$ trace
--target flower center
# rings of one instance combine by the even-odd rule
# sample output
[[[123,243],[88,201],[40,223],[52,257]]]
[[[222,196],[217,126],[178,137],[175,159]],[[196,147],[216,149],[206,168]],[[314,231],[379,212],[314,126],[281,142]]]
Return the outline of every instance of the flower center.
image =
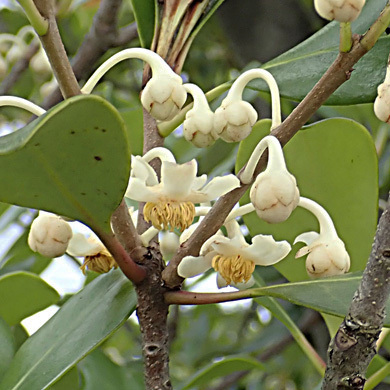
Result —
[[[250,278],[255,268],[255,263],[251,260],[245,259],[240,255],[230,256],[216,255],[212,260],[212,267],[224,278],[228,285],[232,283],[238,284],[237,283],[247,282]]]
[[[105,249],[95,255],[86,256],[84,260],[83,264],[80,268],[85,275],[87,269],[99,273],[106,273],[110,271],[113,267],[117,268],[118,266],[114,259],[108,251]]]
[[[151,222],[155,228],[161,230],[163,229],[172,231],[176,228],[183,231],[191,225],[195,216],[195,205],[191,202],[180,202],[171,201],[167,202],[161,202],[155,203],[151,202],[147,202],[144,207],[144,217],[147,222]]]

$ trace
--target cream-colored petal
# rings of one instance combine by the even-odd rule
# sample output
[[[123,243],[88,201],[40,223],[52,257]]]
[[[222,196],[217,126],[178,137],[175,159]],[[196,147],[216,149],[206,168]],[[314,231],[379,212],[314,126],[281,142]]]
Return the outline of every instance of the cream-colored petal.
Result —
[[[145,182],[149,186],[158,185],[158,179],[156,174],[153,168],[145,161],[139,156],[132,156],[131,171],[131,177],[135,177]]]
[[[218,177],[213,178],[204,188],[195,193],[191,194],[191,199],[194,203],[198,203],[205,202],[215,199],[220,196],[240,186],[240,181],[235,175],[229,174],[229,175]]]
[[[240,251],[242,249],[240,244],[236,240],[229,238],[221,236],[222,237],[215,237],[215,241],[211,243],[211,247],[217,252],[222,255],[227,257],[236,256]]]
[[[205,174],[202,175],[198,177],[195,177],[193,182],[192,187],[191,189],[194,191],[198,190],[206,184],[207,180],[207,175]]]
[[[311,245],[314,242],[319,239],[320,236],[319,233],[312,231],[310,232],[306,232],[301,234],[296,237],[293,244],[295,244],[298,242],[303,242],[307,245]]]
[[[213,256],[208,255],[206,256],[198,256],[200,257],[188,256],[184,257],[180,263],[177,270],[180,277],[187,278],[196,276],[205,272],[211,268],[211,262]]]
[[[241,252],[242,256],[253,261],[257,265],[267,266],[272,265],[278,262],[287,256],[291,249],[290,244],[286,241],[275,241],[271,235],[258,235],[252,238],[252,244],[248,247],[241,249],[240,254]]]
[[[234,287],[240,290],[242,290],[247,289],[251,287],[255,284],[255,280],[252,275],[251,277],[247,282],[237,283],[231,283],[230,286]]]
[[[217,282],[216,280],[218,288],[223,288],[228,286],[226,280],[221,276],[219,272],[217,274]]]
[[[136,178],[130,178],[129,184],[125,196],[137,201],[148,202],[157,202],[162,198],[161,189],[161,185],[151,186],[146,186],[144,182],[140,179]]]
[[[95,255],[105,248],[102,243],[93,237],[87,238],[81,233],[75,233],[70,241],[67,249],[67,253],[72,256],[91,256]]]
[[[162,162],[161,173],[161,181],[164,195],[173,200],[184,201],[189,201],[188,196],[192,187],[194,179],[195,179],[197,170],[197,164],[195,160],[190,160],[192,161],[182,164],[178,164],[165,161]]]

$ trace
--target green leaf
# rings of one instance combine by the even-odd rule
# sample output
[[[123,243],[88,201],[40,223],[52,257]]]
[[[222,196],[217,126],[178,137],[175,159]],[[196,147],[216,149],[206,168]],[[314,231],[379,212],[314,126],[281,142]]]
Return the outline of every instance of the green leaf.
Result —
[[[69,371],[67,372],[54,383],[48,387],[51,390],[76,390],[80,389],[80,384],[79,373],[76,367],[74,367]]]
[[[187,390],[196,387],[203,386],[208,384],[214,379],[226,376],[232,373],[239,371],[258,369],[259,370],[264,371],[264,365],[259,362],[259,361],[249,357],[233,357],[229,358],[225,358],[215,363],[210,364],[205,368],[201,370],[192,377],[180,390]]]
[[[31,250],[27,242],[28,232],[26,231],[14,244],[7,253],[4,260],[0,264],[0,275],[2,275],[10,272],[21,271],[26,271],[31,272],[36,274],[40,274],[50,263],[52,259],[43,256],[38,253]]]
[[[137,25],[138,32],[141,45],[145,48],[150,48],[153,39],[155,22],[155,0],[131,0],[133,11]]]
[[[131,109],[121,110],[120,114],[124,121],[126,125],[127,132],[127,136],[130,142],[130,150],[132,155],[143,155],[143,111],[141,107],[136,109]]]
[[[339,22],[332,22],[303,42],[285,53],[267,63],[262,67],[272,73],[278,83],[282,97],[283,96],[298,100],[302,100],[337,57],[339,49]],[[374,48],[367,53],[354,67],[350,80],[336,90],[326,103],[333,105],[346,105],[371,102],[375,99],[377,92],[377,87],[384,79],[390,45],[390,36],[383,36],[378,41]],[[367,3],[358,19],[352,23],[352,32],[360,34],[364,33],[378,16],[386,4],[387,0],[372,0]],[[254,89],[269,91],[264,82],[257,80],[250,84]]]
[[[13,272],[0,277],[0,295],[1,299],[0,306],[0,316],[4,318],[9,325],[15,325],[25,318],[42,310],[56,303],[60,297],[56,290],[38,276],[34,274],[26,272]]]
[[[7,371],[10,364],[15,353],[16,349],[14,337],[12,331],[10,327],[4,319],[0,317],[0,380],[4,375]]]
[[[79,293],[70,298],[52,318],[23,344],[16,354],[9,369],[0,384],[0,390],[41,390],[46,388],[111,334],[124,322],[135,309],[136,299],[132,285],[120,270],[114,270],[97,278],[89,284]]]
[[[288,169],[296,177],[301,195],[312,199],[320,204],[328,211],[334,222],[338,233],[345,243],[351,258],[351,271],[363,270],[369,256],[377,222],[378,182],[378,174],[377,159],[374,144],[368,132],[362,125],[347,119],[329,119],[309,126],[299,131],[285,147],[284,151]],[[318,223],[315,217],[307,211],[298,207],[287,221],[279,224],[269,224],[261,220],[255,212],[244,216],[244,220],[252,236],[259,234],[272,234],[276,240],[287,240],[292,244],[296,236],[303,232],[318,231]],[[270,120],[262,120],[256,124],[250,136],[241,142],[237,158],[236,171],[244,165],[255,146],[265,135],[269,134]],[[294,259],[297,248],[303,244],[297,244],[286,258],[275,266],[289,281],[296,281],[308,278],[305,268],[305,259]],[[241,200],[242,205],[249,202],[249,197],[247,193]]]
[[[117,110],[102,98],[92,95],[79,95],[61,103],[22,129],[0,138],[0,181],[8,184],[0,188],[0,200],[6,202],[28,207],[50,211],[81,221],[93,228],[98,228],[110,233],[110,216],[120,203],[127,186],[130,167],[130,154],[124,124]]]
[[[104,354],[102,350],[98,348],[84,358],[78,365],[83,375],[85,384],[83,390],[113,390],[111,389],[120,390],[124,390],[128,388],[128,384],[131,383],[131,390],[142,390],[144,386],[143,383],[138,385],[134,383],[134,379],[129,371],[126,367],[121,367],[114,363]]]

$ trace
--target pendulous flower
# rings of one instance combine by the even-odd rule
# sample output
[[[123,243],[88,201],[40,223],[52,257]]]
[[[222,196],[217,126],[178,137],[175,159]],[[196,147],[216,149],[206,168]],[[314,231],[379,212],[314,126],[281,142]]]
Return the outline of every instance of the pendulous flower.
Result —
[[[359,16],[362,9],[365,3],[365,0],[314,0],[314,5],[317,12],[320,16],[328,20],[335,20],[339,22],[351,22],[355,20]]]
[[[338,236],[332,220],[329,215],[322,207],[312,200],[301,197],[299,202],[299,206],[303,207],[310,211],[316,216],[319,221],[320,227],[320,233],[314,232],[309,232],[301,234],[295,239],[294,244],[297,242],[303,242],[307,245],[298,250],[295,257],[299,258],[308,254],[306,261],[306,269],[310,277],[314,278],[318,277],[338,275],[348,272],[350,265],[350,258],[343,241]]]
[[[196,160],[181,164],[177,164],[171,152],[164,148],[154,148],[143,156],[133,156],[131,176],[127,190],[126,196],[134,200],[146,202],[143,212],[145,220],[152,223],[155,228],[173,231],[176,228],[182,231],[192,224],[195,214],[195,204],[209,201],[239,186],[239,181],[235,175],[229,175],[214,178],[206,185],[207,175],[197,176],[197,164]],[[159,181],[155,172],[148,162],[157,157],[162,160],[161,173],[161,180]]]
[[[37,218],[35,218],[31,225],[28,237],[28,244],[33,251],[37,252],[46,257],[53,258],[64,255],[67,249],[73,234],[71,227],[67,222],[57,215],[43,211],[40,211]]]
[[[299,192],[295,177],[288,172],[285,162],[282,149],[280,144],[276,137],[272,136],[267,136],[261,140],[253,152],[241,177],[242,183],[250,183],[257,163],[265,149],[268,148],[269,153],[267,169],[258,175],[250,191],[250,199],[255,208],[255,210],[259,217],[269,223],[279,223],[285,221],[296,207],[299,200]]]
[[[212,237],[203,244],[199,256],[187,256],[183,258],[178,267],[178,274],[184,278],[192,277],[203,273],[212,267],[217,273],[217,286],[221,288],[229,285],[241,289],[249,288],[253,285],[254,280],[252,275],[256,265],[267,266],[272,265],[280,261],[290,252],[291,246],[287,241],[276,242],[272,236],[258,235],[252,238],[252,244],[248,244],[240,230],[239,224],[234,220],[227,222],[226,226],[228,233],[228,237],[217,234]]]

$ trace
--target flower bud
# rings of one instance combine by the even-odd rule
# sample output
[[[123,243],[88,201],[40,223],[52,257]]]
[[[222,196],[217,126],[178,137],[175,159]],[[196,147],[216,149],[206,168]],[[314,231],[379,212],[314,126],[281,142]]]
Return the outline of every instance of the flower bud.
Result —
[[[30,62],[30,66],[33,71],[38,74],[43,75],[47,75],[52,73],[52,69],[48,58],[45,52],[42,47],[41,47],[38,52],[34,55]]]
[[[141,102],[144,108],[156,119],[162,121],[170,120],[175,117],[185,103],[187,94],[183,86],[181,77],[173,73],[171,74],[158,74],[154,76],[149,80],[144,89],[141,96]]]
[[[16,44],[15,44],[11,46],[6,55],[6,59],[7,63],[12,64],[16,63],[23,55],[23,50],[21,46]]]
[[[247,102],[241,100],[230,102],[225,100],[215,112],[214,121],[214,131],[216,135],[220,137],[226,142],[238,142],[246,138],[250,133],[258,117],[256,110]]]
[[[164,259],[170,259],[175,253],[179,247],[180,246],[179,237],[176,233],[168,231],[165,231],[160,233],[160,249]]]
[[[70,240],[73,234],[70,225],[60,217],[50,213],[43,212],[41,211],[36,219],[32,222],[28,238],[28,244],[33,251],[37,252],[46,257],[52,258],[62,256],[66,251]]]
[[[343,242],[339,239],[335,239],[328,242],[321,242],[319,239],[316,244],[312,244],[311,246],[302,248],[297,252],[296,257],[297,258],[301,257],[309,253],[306,260],[306,269],[309,276],[313,278],[327,276],[333,276],[342,274],[348,272],[350,265],[350,258]]]
[[[194,101],[194,107],[190,110],[188,112],[183,123],[183,134],[186,140],[194,144],[194,146],[201,148],[210,146],[215,142],[216,138],[214,135],[214,115],[209,106],[206,98],[202,90],[197,86],[193,84],[185,84],[184,87],[186,91],[192,94]]]
[[[374,112],[378,119],[384,122],[390,122],[390,85],[385,79],[385,82],[379,85],[377,90],[378,94],[375,100],[374,105]]]
[[[250,191],[250,198],[259,217],[269,223],[279,223],[285,221],[296,207],[299,200],[299,192],[295,177],[286,170],[281,170],[275,171],[266,169],[267,170],[258,175]]]
[[[339,22],[351,22],[355,20],[359,15],[365,3],[365,0],[315,0],[314,5],[317,12],[320,16],[328,20],[335,20]]]

